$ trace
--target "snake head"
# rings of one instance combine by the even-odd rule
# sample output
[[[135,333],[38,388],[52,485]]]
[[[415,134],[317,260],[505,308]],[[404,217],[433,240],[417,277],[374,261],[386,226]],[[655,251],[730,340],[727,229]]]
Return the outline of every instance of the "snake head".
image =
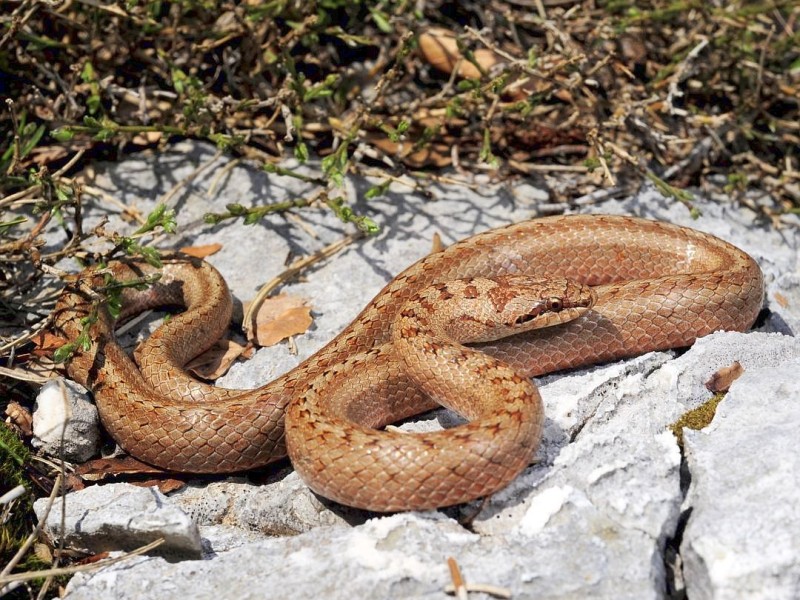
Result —
[[[480,285],[487,305],[482,312],[481,319],[486,326],[484,331],[470,336],[469,342],[487,342],[535,329],[558,325],[578,318],[592,308],[595,302],[595,295],[592,288],[572,280],[562,278],[548,279],[533,278],[528,276],[503,276],[490,279]]]
[[[398,335],[419,335],[424,332],[443,336],[462,344],[492,341],[535,329],[561,324],[580,317],[594,306],[595,295],[590,287],[567,279],[544,279],[518,275],[508,275],[489,278],[479,277],[453,280],[423,289],[405,304],[394,327]]]

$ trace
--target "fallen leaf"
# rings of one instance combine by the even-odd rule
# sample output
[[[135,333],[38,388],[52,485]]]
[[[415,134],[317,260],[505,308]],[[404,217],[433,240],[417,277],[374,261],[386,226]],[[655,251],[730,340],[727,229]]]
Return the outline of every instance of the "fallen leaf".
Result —
[[[156,143],[161,140],[162,136],[162,132],[156,131],[151,131],[137,134],[133,136],[132,141],[135,144],[145,146],[151,145]]]
[[[74,472],[79,475],[85,480],[90,481],[101,481],[109,476],[121,474],[136,474],[159,475],[168,472],[151,465],[149,465],[129,456],[114,458],[106,458],[91,460],[78,466]]]
[[[151,479],[140,481],[129,481],[129,483],[138,487],[157,487],[164,495],[183,488],[188,484],[186,482],[178,479],[170,478],[166,478],[164,479]]]
[[[785,296],[778,292],[774,292],[774,297],[777,303],[783,308],[788,308],[789,304],[790,304],[788,299]]]
[[[80,477],[73,473],[67,472],[64,487],[66,491],[78,491],[86,488],[84,481]]]
[[[457,75],[463,78],[479,79],[482,73],[473,63],[463,58],[459,51],[456,34],[449,30],[441,28],[432,28],[419,36],[419,47],[423,57],[432,67],[449,75],[459,63]],[[472,52],[476,62],[486,71],[500,62],[500,58],[492,51],[486,48],[478,48]]]
[[[46,165],[54,161],[59,160],[67,156],[69,152],[67,148],[62,146],[45,146],[35,148],[30,152],[29,157],[34,164],[41,165]]]
[[[248,339],[263,347],[273,345],[291,336],[304,333],[313,321],[310,312],[311,308],[305,304],[305,299],[285,294],[281,294],[266,299],[260,307],[255,317],[255,331],[251,330],[254,325],[246,323],[245,328]]]
[[[28,437],[32,436],[32,415],[27,409],[15,401],[10,401],[7,406],[5,412],[13,424],[21,431],[24,436]]]
[[[724,367],[715,372],[705,383],[705,387],[710,391],[714,393],[727,392],[733,382],[737,379],[744,373],[744,369],[738,361],[736,361],[728,367]]]
[[[446,249],[446,245],[442,241],[440,234],[436,231],[433,235],[432,244],[431,254],[435,254],[441,252]]]
[[[375,137],[369,140],[371,144],[391,157],[397,157],[410,167],[435,167],[439,168],[449,166],[452,162],[450,151],[450,146],[435,142],[431,142],[421,149],[414,150],[414,144],[407,142],[395,142],[387,138]]]
[[[40,543],[34,543],[34,553],[38,559],[42,561],[44,564],[51,565],[53,562],[53,557],[52,553],[50,549],[46,544]]]
[[[193,257],[202,259],[212,255],[218,252],[223,247],[222,244],[216,243],[200,246],[190,246],[181,248],[179,251]]]
[[[110,553],[111,552],[105,551],[83,558],[74,564],[80,565],[84,565],[93,564],[109,557]]]
[[[233,363],[243,354],[245,347],[229,339],[220,339],[210,349],[191,360],[184,368],[200,378],[213,381],[225,374]]]
[[[33,339],[34,347],[31,351],[31,354],[35,356],[45,356],[52,357],[54,351],[60,347],[68,341],[63,337],[57,335],[49,331],[40,331]]]

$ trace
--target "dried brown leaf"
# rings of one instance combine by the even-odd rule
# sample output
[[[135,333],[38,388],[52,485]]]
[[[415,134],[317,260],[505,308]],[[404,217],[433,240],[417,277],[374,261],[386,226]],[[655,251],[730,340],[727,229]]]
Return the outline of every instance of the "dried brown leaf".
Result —
[[[215,380],[227,372],[230,367],[244,351],[245,347],[229,339],[220,339],[208,350],[192,360],[184,368],[198,377],[207,380]]]
[[[157,475],[165,473],[162,469],[149,465],[129,456],[106,458],[92,460],[82,464],[76,468],[76,473],[81,476],[84,480],[91,481],[101,481],[109,476],[121,474],[138,475],[142,474]]]
[[[129,481],[129,483],[138,487],[155,487],[164,494],[167,494],[182,489],[187,485],[186,482],[178,479],[170,478],[165,478],[161,479],[150,479],[139,481]]]
[[[369,141],[376,147],[390,156],[397,157],[410,167],[436,167],[438,168],[448,166],[452,163],[450,152],[450,146],[443,144],[434,142],[430,143],[424,148],[418,150],[414,150],[414,144],[407,142],[395,142],[387,138],[381,138],[377,137]]]
[[[51,550],[46,544],[40,543],[34,543],[34,553],[39,560],[48,565],[52,564],[53,560],[53,555]]]
[[[86,488],[86,486],[83,479],[77,475],[73,473],[66,473],[66,478],[64,486],[65,490],[70,491],[78,491]]]
[[[446,245],[442,241],[440,234],[436,231],[433,235],[432,242],[431,254],[435,254],[440,252],[446,249]]]
[[[713,393],[727,392],[733,382],[737,379],[744,373],[744,369],[738,361],[736,361],[728,367],[723,367],[714,373],[705,384],[706,388]]]
[[[69,151],[66,147],[53,145],[34,148],[29,155],[31,162],[37,165],[46,165],[50,163],[64,158],[69,155]]]
[[[34,347],[31,351],[31,355],[38,357],[51,357],[55,351],[57,349],[68,341],[64,338],[47,331],[42,331],[33,338]]]
[[[10,401],[7,406],[5,412],[13,424],[21,431],[24,436],[32,436],[32,417],[31,412],[15,401]]]
[[[432,28],[419,36],[419,46],[422,56],[432,67],[449,75],[463,57],[459,51],[455,32],[441,28]],[[476,62],[486,71],[500,62],[500,58],[493,52],[486,48],[478,48],[473,53]],[[474,64],[463,58],[458,67],[458,76],[464,78],[477,79],[481,78],[481,72]]]
[[[111,552],[105,551],[83,558],[74,564],[80,565],[93,564],[109,557],[110,553]]]
[[[216,253],[223,247],[222,244],[215,243],[201,246],[191,246],[183,247],[178,251],[193,257],[203,259]]]
[[[147,132],[139,133],[132,137],[132,143],[144,146],[148,146],[156,143],[160,141],[163,136],[162,132],[154,131]]]
[[[244,324],[249,339],[261,346],[271,346],[291,336],[304,333],[313,321],[310,312],[310,307],[305,304],[304,298],[283,294],[265,299],[255,317],[255,331],[251,331],[252,324]]]

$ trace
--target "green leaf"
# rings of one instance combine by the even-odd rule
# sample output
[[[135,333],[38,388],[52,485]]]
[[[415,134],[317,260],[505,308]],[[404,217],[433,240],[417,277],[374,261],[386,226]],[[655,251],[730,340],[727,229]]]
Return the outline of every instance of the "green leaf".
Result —
[[[306,163],[309,157],[308,148],[304,142],[298,142],[294,149],[294,156],[302,163]]]
[[[344,183],[344,170],[346,167],[348,158],[345,150],[345,146],[341,146],[336,152],[326,157],[322,161],[322,166],[323,170],[336,187],[342,187]]]
[[[54,139],[60,142],[68,142],[74,138],[74,132],[67,128],[57,128],[50,132],[50,136]]]
[[[243,220],[245,225],[253,225],[260,221],[262,215],[255,213],[251,212],[246,214]]]
[[[588,170],[590,174],[591,173],[602,165],[599,159],[595,157],[584,159],[583,164]]]
[[[116,131],[109,129],[103,128],[98,131],[93,137],[94,140],[101,141],[106,141],[114,137]]]
[[[46,131],[46,127],[43,123],[37,127],[33,124],[29,124],[34,126],[35,128],[32,134],[23,144],[20,152],[21,157],[25,157],[34,149],[41,139]],[[27,126],[26,129],[30,129]]]
[[[57,199],[61,202],[68,202],[72,199],[73,195],[73,190],[70,186],[58,184],[54,187]]]
[[[186,76],[181,69],[173,68],[171,74],[172,75],[173,87],[175,91],[181,94],[185,91],[185,86]]]
[[[121,295],[118,291],[108,296],[106,305],[110,315],[115,319],[116,319],[120,316],[122,308],[122,300]]]
[[[0,231],[5,231],[17,225],[27,222],[27,218],[23,216],[18,216],[8,221],[0,221]]]
[[[177,223],[175,217],[175,210],[167,208],[166,204],[160,204],[147,216],[145,224],[135,231],[135,235],[140,235],[151,231],[160,226],[166,233],[174,233],[177,228]]]
[[[529,68],[535,68],[537,63],[538,59],[536,52],[536,47],[532,47],[528,49],[527,58],[527,63]]]
[[[77,348],[77,344],[74,342],[70,342],[64,344],[55,350],[53,357],[56,363],[62,363],[69,359],[74,353]]]
[[[233,216],[239,216],[244,215],[247,211],[246,207],[240,204],[236,203],[230,203],[226,205],[226,210]]]
[[[394,32],[394,29],[388,19],[388,15],[376,9],[369,9],[374,22],[383,33],[390,34]]]
[[[98,112],[102,106],[102,101],[100,96],[92,94],[88,97],[86,102],[89,110],[92,115]]]
[[[387,180],[378,185],[371,187],[365,194],[365,199],[372,199],[384,195],[390,186],[392,181],[388,178]]]
[[[463,92],[478,89],[480,86],[480,81],[476,79],[464,79],[456,84],[457,90]]]
[[[370,218],[365,216],[357,217],[356,223],[357,227],[364,233],[368,235],[375,235],[380,231],[380,227]]]
[[[80,77],[84,83],[88,83],[95,82],[97,79],[92,63],[89,61],[87,61],[82,69]]]
[[[492,152],[491,147],[491,141],[489,129],[484,128],[483,143],[479,155],[480,160],[495,168],[499,167],[499,162]]]
[[[141,255],[145,260],[149,264],[154,267],[159,268],[162,266],[162,263],[160,255],[157,249],[152,247],[141,247],[140,250]]]

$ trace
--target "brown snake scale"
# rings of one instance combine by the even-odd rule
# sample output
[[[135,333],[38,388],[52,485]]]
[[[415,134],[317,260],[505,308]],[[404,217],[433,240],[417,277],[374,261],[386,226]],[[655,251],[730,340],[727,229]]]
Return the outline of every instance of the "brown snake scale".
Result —
[[[697,338],[718,330],[747,330],[763,304],[763,283],[760,268],[747,254],[715,237],[686,228],[630,217],[579,215],[534,220],[476,235],[415,263],[386,286],[342,333],[302,364],[261,388],[247,391],[224,390],[196,382],[180,369],[185,362],[210,346],[228,326],[232,301],[222,278],[208,263],[180,257],[165,260],[161,281],[148,290],[125,295],[126,312],[163,304],[184,304],[188,309],[168,321],[136,351],[138,367],[115,342],[112,318],[105,312],[91,328],[92,348],[75,354],[68,365],[69,375],[93,391],[104,426],[124,449],[141,460],[166,469],[196,473],[240,471],[263,465],[288,453],[295,468],[314,491],[345,504],[378,511],[422,509],[455,504],[486,495],[508,484],[531,461],[539,442],[544,415],[538,393],[529,376],[690,344]],[[101,276],[88,269],[64,291],[56,310],[56,329],[72,340],[93,303],[90,288],[101,284]],[[440,402],[466,417],[470,422],[440,433],[408,434],[374,429],[432,408]],[[141,262],[112,264],[113,276],[125,280],[157,271]],[[455,342],[476,342],[468,348]]]

